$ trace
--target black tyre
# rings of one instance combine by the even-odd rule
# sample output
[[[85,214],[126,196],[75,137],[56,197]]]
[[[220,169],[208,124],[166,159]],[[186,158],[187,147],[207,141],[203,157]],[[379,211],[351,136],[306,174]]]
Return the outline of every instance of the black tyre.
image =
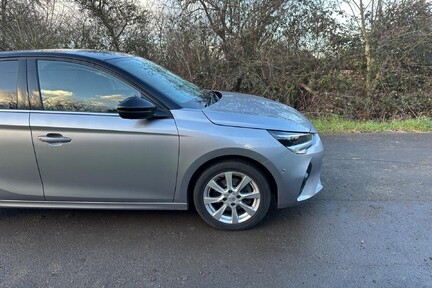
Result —
[[[197,180],[194,191],[194,202],[197,211],[204,221],[215,228],[223,230],[242,230],[251,228],[260,222],[266,214],[269,208],[271,200],[271,193],[268,181],[261,171],[253,165],[245,161],[224,161],[215,164],[206,169]]]

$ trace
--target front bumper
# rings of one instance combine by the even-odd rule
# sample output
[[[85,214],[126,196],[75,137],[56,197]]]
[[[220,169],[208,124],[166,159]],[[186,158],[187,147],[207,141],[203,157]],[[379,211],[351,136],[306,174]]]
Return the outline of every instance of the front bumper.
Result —
[[[320,180],[320,175],[324,151],[322,143],[318,134],[314,134],[314,144],[309,148],[305,154],[296,154],[288,150],[282,154],[269,160],[264,164],[271,172],[277,184],[277,208],[283,208],[293,206],[316,195],[323,187]]]

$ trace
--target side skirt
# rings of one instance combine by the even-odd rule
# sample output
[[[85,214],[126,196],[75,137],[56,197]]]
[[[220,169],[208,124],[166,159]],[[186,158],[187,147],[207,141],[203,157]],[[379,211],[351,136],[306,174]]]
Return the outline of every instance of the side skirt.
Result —
[[[175,203],[153,202],[90,202],[68,201],[40,201],[8,200],[0,200],[0,208],[43,208],[66,209],[101,209],[124,210],[187,210],[188,207],[187,203]]]

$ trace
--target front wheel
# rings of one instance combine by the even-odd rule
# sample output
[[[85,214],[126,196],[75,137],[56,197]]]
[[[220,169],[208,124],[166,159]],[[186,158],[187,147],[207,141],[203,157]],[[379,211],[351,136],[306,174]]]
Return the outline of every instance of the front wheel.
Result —
[[[218,229],[227,230],[242,230],[251,228],[260,222],[264,217],[269,209],[271,196],[270,188],[266,178],[259,169],[247,162],[241,161],[223,161],[215,164],[211,166],[202,173],[198,179],[194,191],[194,202],[197,211],[203,219],[210,225]]]

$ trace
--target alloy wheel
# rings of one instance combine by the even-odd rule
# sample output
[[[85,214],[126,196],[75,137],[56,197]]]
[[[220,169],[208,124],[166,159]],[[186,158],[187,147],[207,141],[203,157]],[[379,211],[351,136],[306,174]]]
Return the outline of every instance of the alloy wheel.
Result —
[[[226,171],[215,176],[205,185],[203,196],[203,203],[208,213],[217,221],[228,224],[235,224],[242,223],[250,219],[259,209],[261,202],[261,194],[257,184],[253,179],[244,173],[233,171]]]

